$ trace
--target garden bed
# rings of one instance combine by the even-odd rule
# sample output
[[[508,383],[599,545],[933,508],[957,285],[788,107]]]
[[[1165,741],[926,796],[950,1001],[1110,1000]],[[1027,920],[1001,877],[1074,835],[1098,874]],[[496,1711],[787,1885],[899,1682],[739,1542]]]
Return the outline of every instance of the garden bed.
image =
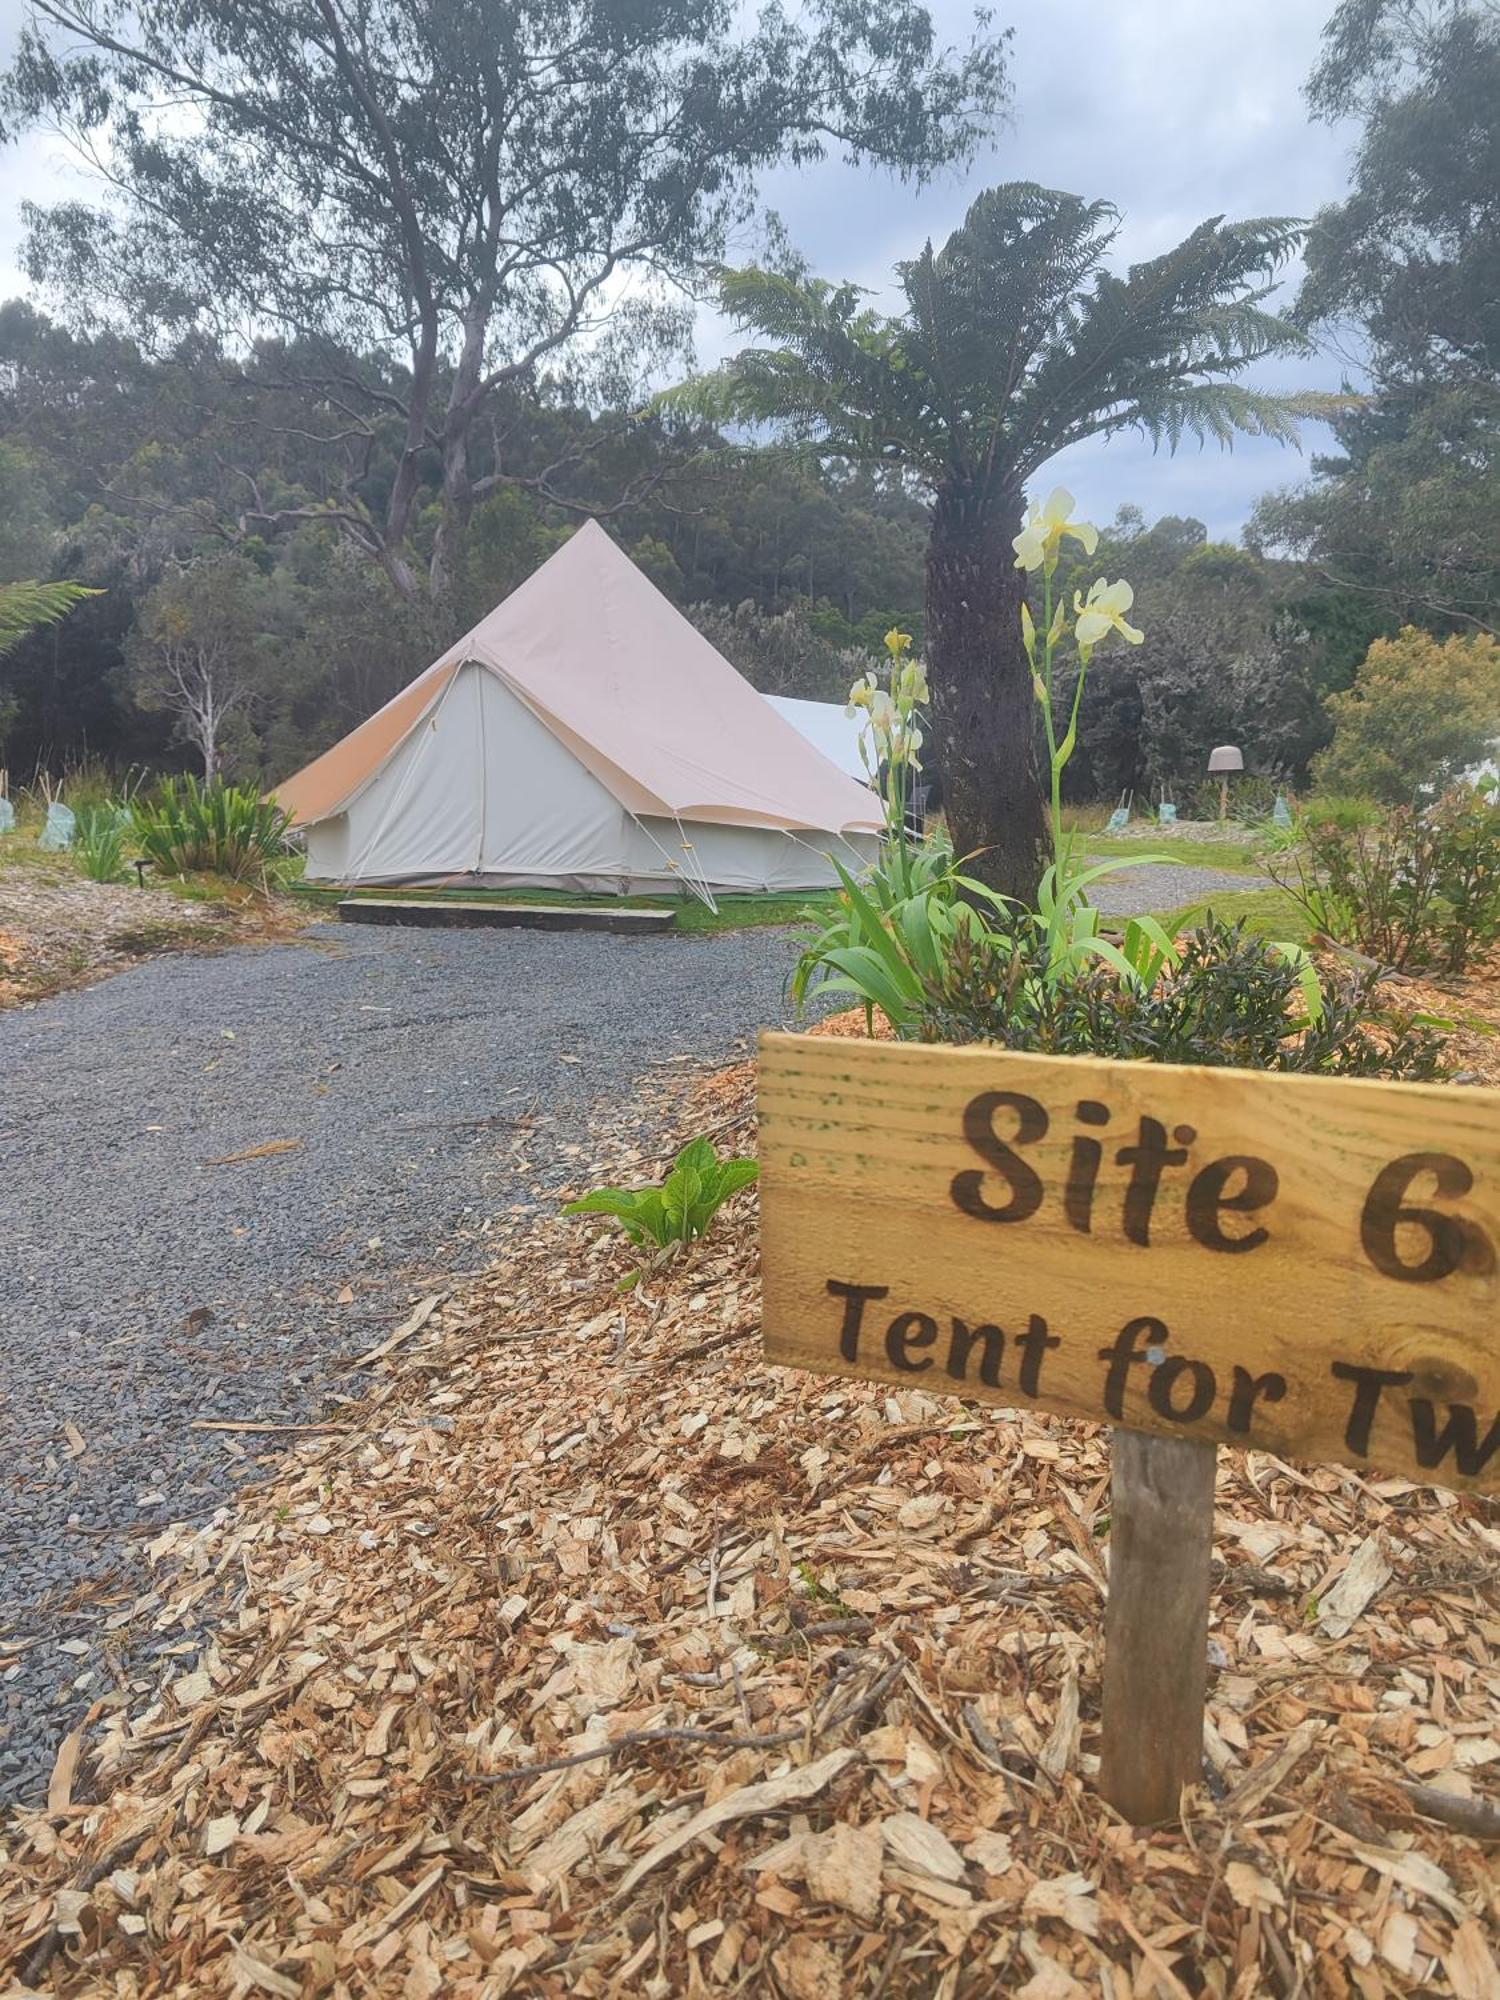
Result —
[[[1500,1759],[1500,1530],[1492,1503],[1259,1454],[1221,1454],[1207,1783],[1180,1830],[1138,1835],[1116,1822],[1092,1792],[1107,1535],[1107,1434],[1092,1427],[773,1370],[761,1360],[753,1196],[692,1257],[622,1298],[620,1250],[581,1223],[516,1215],[491,1272],[397,1328],[382,1387],[204,1531],[168,1530],[152,1549],[163,1628],[216,1604],[217,1637],[204,1656],[175,1659],[154,1699],[101,1711],[59,1757],[49,1812],[18,1818],[0,1838],[0,1969],[46,1991],[119,1993],[641,1994],[751,1992],[824,2000],[859,1994],[1451,1994],[1475,2000],[1500,1990],[1490,1939],[1500,1907],[1487,1850],[1448,1822],[1487,1814]],[[672,1127],[745,1147],[753,1124],[751,1069],[711,1076],[672,1105]],[[577,1181],[655,1175],[670,1148],[653,1111],[645,1128],[615,1118]]]
[[[20,1005],[106,976],[140,960],[174,950],[210,950],[289,935],[316,916],[282,899],[266,899],[229,885],[214,885],[188,897],[161,887],[95,883],[80,875],[69,856],[43,854],[30,843],[0,839],[0,1007]]]

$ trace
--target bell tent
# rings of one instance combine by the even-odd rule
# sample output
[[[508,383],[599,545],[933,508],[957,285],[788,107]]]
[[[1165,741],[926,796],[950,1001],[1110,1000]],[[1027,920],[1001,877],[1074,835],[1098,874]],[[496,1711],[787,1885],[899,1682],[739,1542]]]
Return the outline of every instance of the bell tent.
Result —
[[[515,591],[386,706],[277,789],[277,797],[306,835],[308,879],[353,884],[464,883],[624,893],[675,887],[711,898],[717,891],[802,890],[835,882],[830,854],[855,867],[875,856],[881,822],[879,803],[772,708],[658,590],[597,524],[590,521]]]
[[[842,704],[791,697],[765,696],[769,705],[821,751],[836,767],[863,784],[868,784],[869,772],[860,746],[865,720],[858,711],[852,718]]]

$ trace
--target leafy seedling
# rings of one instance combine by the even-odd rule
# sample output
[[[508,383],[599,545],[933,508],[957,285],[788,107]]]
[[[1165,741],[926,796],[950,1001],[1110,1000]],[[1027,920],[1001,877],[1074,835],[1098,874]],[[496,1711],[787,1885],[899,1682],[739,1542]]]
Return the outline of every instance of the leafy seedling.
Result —
[[[758,1177],[758,1163],[748,1158],[719,1156],[711,1140],[701,1136],[683,1148],[660,1186],[629,1189],[610,1186],[594,1190],[564,1208],[567,1215],[604,1214],[613,1219],[633,1245],[656,1252],[650,1263],[657,1266],[703,1235],[725,1201]],[[631,1282],[638,1282],[641,1272],[637,1272]]]

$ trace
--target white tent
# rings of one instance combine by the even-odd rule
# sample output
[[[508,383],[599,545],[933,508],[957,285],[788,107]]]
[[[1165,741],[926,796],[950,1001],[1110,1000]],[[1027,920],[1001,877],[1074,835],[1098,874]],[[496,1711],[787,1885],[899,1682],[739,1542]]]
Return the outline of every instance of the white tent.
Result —
[[[794,727],[841,771],[862,783],[868,783],[869,774],[861,754],[861,734],[864,723],[863,715],[849,716],[845,705],[790,697],[766,696],[770,706]]]
[[[276,791],[307,836],[308,879],[349,883],[475,883],[627,893],[669,886],[709,895],[720,890],[802,890],[834,882],[830,853],[858,866],[877,852],[880,805],[770,706],[667,600],[596,523],[588,523],[529,579],[388,705]]]

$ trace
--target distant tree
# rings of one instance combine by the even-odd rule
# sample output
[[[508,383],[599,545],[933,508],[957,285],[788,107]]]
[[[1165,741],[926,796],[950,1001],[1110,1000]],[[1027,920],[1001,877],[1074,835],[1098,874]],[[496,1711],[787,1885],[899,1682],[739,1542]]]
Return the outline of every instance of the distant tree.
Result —
[[[263,580],[259,571],[241,556],[228,554],[202,559],[163,578],[143,601],[131,645],[136,691],[143,704],[170,714],[177,735],[193,747],[209,780],[220,773],[226,728],[250,706],[261,685],[265,647],[262,608]]]
[[[1309,233],[1297,317],[1335,343],[1345,344],[1373,387],[1366,403],[1332,419],[1341,453],[1313,460],[1314,484],[1264,500],[1252,525],[1258,543],[1301,558],[1318,587],[1366,602],[1377,622],[1500,632],[1500,297],[1500,6],[1485,0],[1344,0],[1331,18],[1307,93],[1316,116],[1362,123],[1350,193],[1318,215]]]
[[[832,643],[815,632],[798,606],[767,614],[748,599],[732,609],[704,602],[687,607],[687,615],[697,628],[761,693],[843,703],[854,680],[870,668],[870,653]]]
[[[1354,323],[1369,337],[1377,380],[1493,384],[1500,373],[1500,6],[1486,0],[1342,0],[1325,29],[1322,54],[1306,88],[1313,115],[1331,122],[1356,117],[1362,125],[1349,195],[1319,213],[1307,237],[1307,273],[1297,310],[1310,324]]]
[[[1119,224],[1110,205],[1016,182],[983,193],[947,243],[897,267],[906,306],[892,318],[865,306],[857,287],[756,269],[724,274],[722,305],[737,324],[766,338],[691,393],[700,408],[776,423],[827,458],[901,467],[932,501],[926,564],[926,654],[949,825],[977,875],[1006,894],[1032,900],[1047,853],[1046,816],[1034,749],[1034,704],[1018,619],[1025,584],[1010,547],[1023,522],[1026,483],[1065,445],[1135,427],[1173,449],[1188,435],[1228,444],[1240,430],[1289,439],[1296,433],[1288,405],[1236,380],[1256,359],[1302,348],[1302,338],[1265,308],[1275,271],[1299,241],[1298,227],[1284,220],[1204,223],[1175,249],[1118,277],[1105,266]]]
[[[1333,742],[1315,762],[1318,783],[1329,790],[1361,792],[1393,804],[1409,803],[1425,789],[1442,786],[1489,754],[1500,740],[1500,642],[1486,635],[1452,636],[1441,642],[1428,633],[1408,626],[1393,639],[1375,641],[1350,690],[1330,697],[1327,705],[1334,722]]]
[[[833,152],[919,176],[969,157],[1005,99],[1004,48],[981,12],[967,51],[944,50],[917,0],[818,0],[750,15],[732,0],[657,0],[633,6],[575,0],[315,0],[31,0],[2,105],[13,127],[48,120],[104,167],[100,205],[29,206],[28,269],[78,306],[108,309],[125,328],[171,339],[190,331],[243,354],[259,339],[300,406],[300,429],[347,457],[342,490],[314,503],[246,496],[253,527],[325,517],[381,562],[403,595],[417,595],[424,507],[437,495],[427,581],[435,595],[449,586],[472,507],[505,476],[502,467],[476,477],[471,446],[507,393],[564,364],[613,394],[682,338],[688,311],[672,290],[751,213],[756,174],[785,160],[805,169]]]

